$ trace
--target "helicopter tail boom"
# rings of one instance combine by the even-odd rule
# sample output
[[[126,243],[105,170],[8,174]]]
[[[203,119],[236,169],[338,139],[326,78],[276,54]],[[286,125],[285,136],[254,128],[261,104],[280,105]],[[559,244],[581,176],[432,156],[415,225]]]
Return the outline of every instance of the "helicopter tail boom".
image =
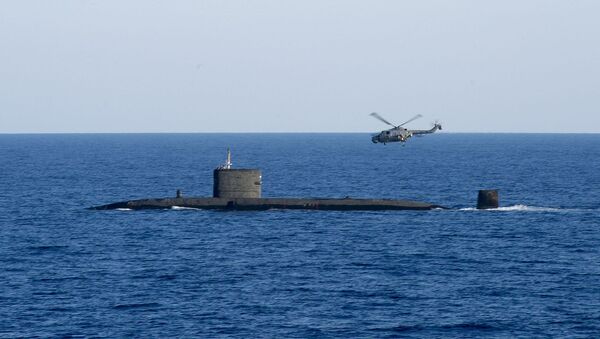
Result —
[[[431,129],[427,130],[411,130],[411,133],[414,135],[418,135],[431,134],[437,131],[438,130],[442,130],[442,125],[438,123],[435,123],[433,127]]]

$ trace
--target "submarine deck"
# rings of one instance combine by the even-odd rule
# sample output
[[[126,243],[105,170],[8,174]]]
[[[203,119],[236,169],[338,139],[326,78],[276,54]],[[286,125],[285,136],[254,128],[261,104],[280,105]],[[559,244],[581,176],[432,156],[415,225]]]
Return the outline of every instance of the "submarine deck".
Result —
[[[175,207],[224,210],[253,210],[286,209],[331,210],[429,210],[444,207],[427,203],[407,200],[378,199],[332,198],[213,198],[192,197],[188,198],[162,198],[133,200],[114,203],[90,208],[96,210],[130,209],[134,210],[145,209],[163,209]]]

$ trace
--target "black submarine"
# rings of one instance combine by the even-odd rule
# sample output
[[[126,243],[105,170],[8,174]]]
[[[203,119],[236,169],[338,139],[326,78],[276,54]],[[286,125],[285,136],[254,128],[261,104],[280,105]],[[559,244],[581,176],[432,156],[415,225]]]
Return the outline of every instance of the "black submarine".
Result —
[[[407,200],[383,199],[331,198],[261,198],[262,175],[260,169],[233,169],[231,163],[231,154],[228,148],[226,164],[220,166],[213,171],[213,197],[183,197],[181,191],[177,190],[176,197],[140,199],[113,203],[89,208],[95,210],[106,210],[127,209],[131,210],[152,209],[184,208],[222,210],[241,210],[256,211],[274,209],[332,210],[350,211],[355,210],[422,210],[445,209],[445,207],[429,203]],[[497,199],[495,203],[497,208]]]

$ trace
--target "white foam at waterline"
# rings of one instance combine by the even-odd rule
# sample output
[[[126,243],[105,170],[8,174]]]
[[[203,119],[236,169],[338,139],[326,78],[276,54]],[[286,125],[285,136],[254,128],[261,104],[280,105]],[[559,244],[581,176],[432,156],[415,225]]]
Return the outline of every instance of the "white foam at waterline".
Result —
[[[529,206],[520,204],[515,205],[497,208],[493,209],[484,209],[481,211],[505,211],[534,212],[564,212],[570,209],[565,209],[546,207]],[[462,208],[458,210],[462,211],[480,211],[479,209],[470,207],[472,208]]]
[[[519,204],[517,205],[510,206],[504,207],[500,207],[496,210],[503,211],[525,211],[544,212],[554,212],[565,211],[562,209],[558,208],[544,207],[530,206]]]
[[[132,211],[132,209],[128,208],[118,208],[114,210],[118,211]]]
[[[174,210],[200,210],[197,208],[189,207],[179,206],[172,206],[171,209]]]

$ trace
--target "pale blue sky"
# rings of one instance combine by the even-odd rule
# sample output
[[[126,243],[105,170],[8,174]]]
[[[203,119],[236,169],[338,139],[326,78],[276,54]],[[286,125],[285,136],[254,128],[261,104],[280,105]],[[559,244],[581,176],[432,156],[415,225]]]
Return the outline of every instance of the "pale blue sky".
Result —
[[[420,112],[426,117],[409,125],[414,128],[426,128],[438,118],[449,132],[600,132],[600,0],[559,1],[534,0],[504,1],[281,1],[25,1],[0,1],[0,133],[41,132],[368,132],[382,129],[386,126],[367,115],[374,110],[397,124]]]

